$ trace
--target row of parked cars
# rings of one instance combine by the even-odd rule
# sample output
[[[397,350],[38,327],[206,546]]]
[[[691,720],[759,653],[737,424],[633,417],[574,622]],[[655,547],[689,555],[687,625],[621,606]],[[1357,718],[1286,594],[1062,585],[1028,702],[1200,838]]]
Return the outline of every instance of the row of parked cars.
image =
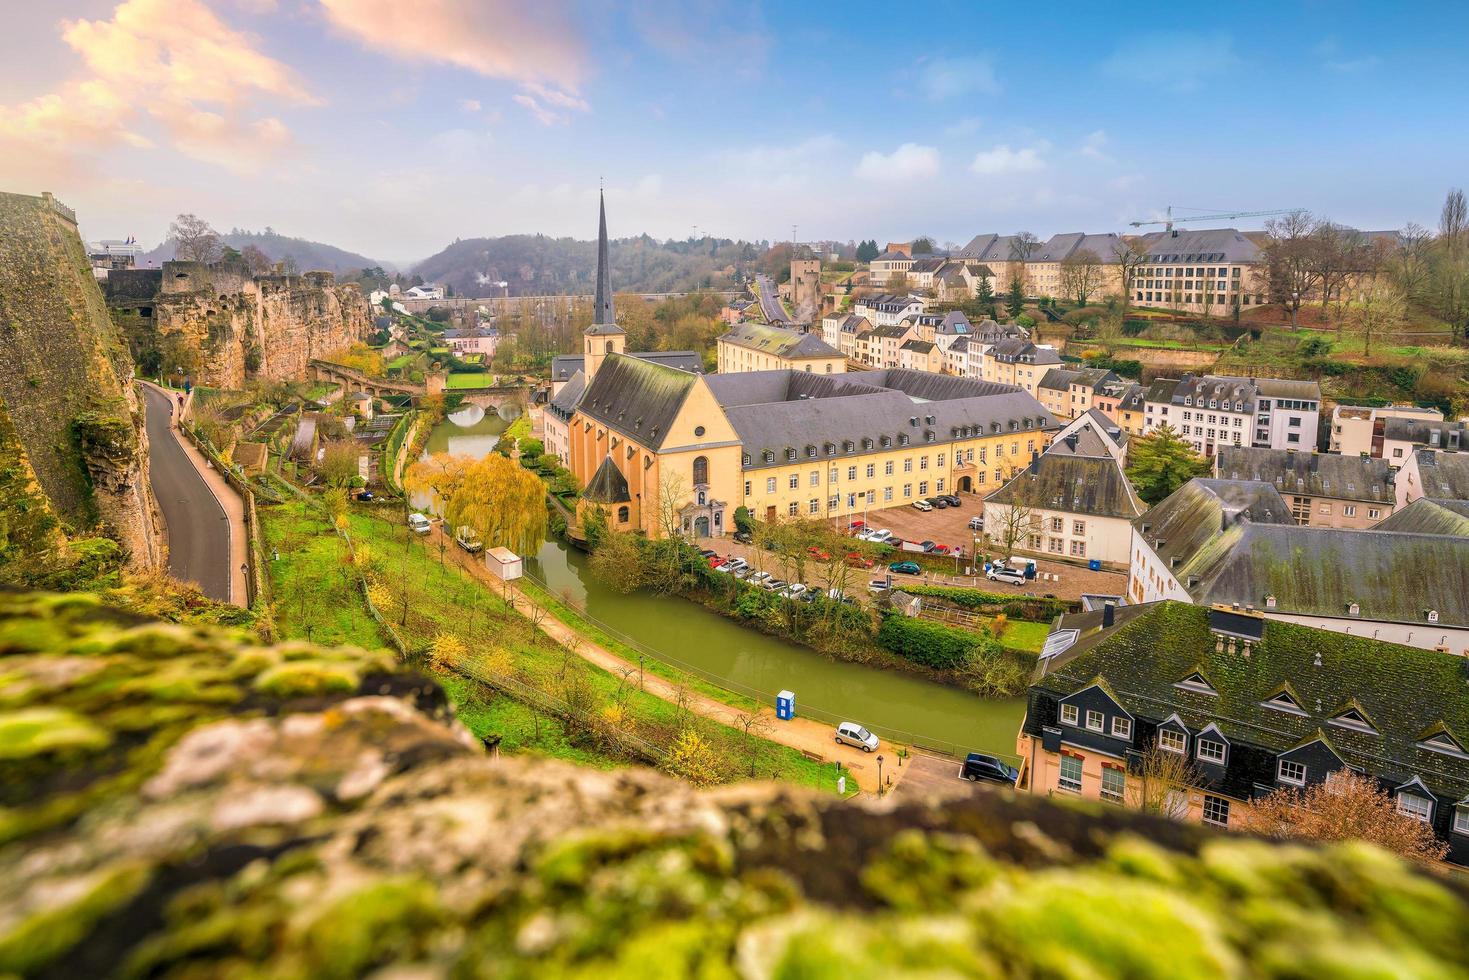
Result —
[[[809,602],[821,597],[848,604],[855,604],[855,600],[839,589],[833,588],[824,590],[820,587],[798,582],[788,582],[777,577],[773,573],[758,570],[745,559],[737,556],[721,556],[711,549],[704,549],[699,552],[715,572],[731,575],[738,580],[774,593],[780,597],[798,601]]]
[[[955,494],[944,494],[936,496],[920,499],[913,502],[912,507],[920,511],[927,512],[952,507],[957,508],[961,506],[961,498]]]

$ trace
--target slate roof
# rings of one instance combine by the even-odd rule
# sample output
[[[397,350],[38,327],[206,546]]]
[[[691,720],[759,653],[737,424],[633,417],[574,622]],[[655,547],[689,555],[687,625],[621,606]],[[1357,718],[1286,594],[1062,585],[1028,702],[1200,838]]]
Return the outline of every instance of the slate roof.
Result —
[[[627,356],[660,364],[693,373],[702,373],[703,363],[701,355],[695,351],[656,351],[654,352],[630,352]],[[584,355],[558,355],[552,359],[552,380],[568,380],[576,373],[584,370]]]
[[[942,256],[927,256],[922,258],[916,258],[911,266],[909,271],[913,273],[934,272],[939,270],[947,260]]]
[[[582,496],[590,502],[604,504],[617,504],[630,502],[631,498],[629,486],[625,478],[613,462],[611,455],[605,457],[585,489]]]
[[[957,258],[972,259],[988,262],[1001,262],[1013,260],[1012,246],[1017,236],[988,233],[977,235],[956,254]]]
[[[1109,456],[1103,457],[1075,455],[1066,452],[1052,453],[1048,451],[1022,470],[1000,489],[986,498],[986,502],[1004,505],[1018,504],[1039,509],[1064,511],[1080,515],[1132,520],[1144,512],[1145,506],[1133,490],[1117,461]]]
[[[1055,367],[1048,370],[1036,387],[1059,391],[1068,391],[1071,383],[1081,372],[1076,369]]]
[[[1060,262],[1083,251],[1091,251],[1104,262],[1115,261],[1113,254],[1114,248],[1122,240],[1114,233],[1098,234],[1076,233],[1064,233],[1055,235],[1041,244],[1029,258],[1030,262]]]
[[[698,381],[698,376],[661,364],[622,354],[611,354],[606,357],[589,384],[578,408],[582,413],[630,439],[656,450],[664,444],[671,424],[676,418],[689,392]]]
[[[1397,441],[1407,441],[1428,447],[1469,449],[1469,425],[1464,422],[1449,422],[1437,420],[1402,418],[1386,418],[1384,422],[1384,438]]]
[[[1425,497],[1414,501],[1374,526],[1374,530],[1446,535],[1469,536],[1469,500],[1438,499]]]
[[[1427,734],[1445,728],[1461,741],[1469,737],[1469,699],[1464,696],[1469,659],[1273,620],[1262,623],[1263,638],[1247,658],[1226,648],[1219,652],[1210,627],[1212,610],[1174,601],[1142,605],[1107,631],[1078,621],[1084,635],[1054,661],[1050,672],[1031,688],[1062,697],[1090,686],[1098,677],[1140,721],[1139,747],[1152,728],[1175,712],[1193,733],[1213,723],[1232,744],[1249,743],[1280,754],[1323,735],[1343,762],[1372,774],[1396,788],[1419,776],[1440,799],[1457,801],[1469,794],[1469,765],[1464,760],[1418,747]],[[1332,723],[1350,705],[1371,721],[1372,733]],[[1277,710],[1264,704],[1287,685],[1299,704],[1300,713]],[[1200,693],[1174,686],[1195,671],[1203,676],[1216,693]],[[1042,719],[1033,711],[1027,714],[1026,731],[1038,735]],[[1275,759],[1267,758],[1263,782],[1272,782]],[[1247,772],[1237,795],[1253,795]],[[1064,616],[1058,626],[1066,629],[1082,617]],[[1247,756],[1231,751],[1231,770]]]
[[[548,409],[564,422],[569,422],[584,395],[586,387],[586,377],[584,372],[578,368],[558,394],[548,405]]]
[[[1320,385],[1315,381],[1269,378],[1254,379],[1255,386],[1261,395],[1274,399],[1288,399],[1320,401],[1321,397]]]
[[[1175,574],[1197,603],[1251,603],[1264,608],[1267,596],[1275,596],[1275,612],[1345,618],[1350,604],[1358,603],[1360,619],[1429,626],[1424,611],[1437,610],[1440,625],[1469,626],[1469,538],[1378,530],[1352,530],[1243,521],[1213,539]]]
[[[1261,249],[1252,241],[1233,228],[1220,229],[1175,229],[1171,232],[1153,232],[1142,236],[1150,262],[1156,264],[1174,264],[1194,262],[1256,263],[1264,260]]]
[[[718,339],[723,342],[785,358],[800,357],[842,357],[841,352],[827,344],[817,335],[764,324],[746,323],[734,326]]]
[[[1040,348],[1026,340],[1017,338],[1007,338],[994,342],[989,353],[998,360],[1010,363],[1020,362],[1040,365],[1061,363],[1061,358],[1056,350],[1049,348]]]
[[[1215,456],[1216,475],[1224,479],[1262,481],[1274,485],[1281,493],[1391,504],[1396,500],[1393,468],[1387,460],[1329,454],[1295,452],[1265,448],[1239,447],[1220,447]]]
[[[1103,458],[1115,458],[1107,439],[1120,446],[1127,436],[1117,425],[1096,409],[1090,409],[1072,423],[1068,423],[1045,451],[1051,454],[1087,456]]]
[[[1454,453],[1417,450],[1416,457],[1420,491],[1425,497],[1469,500],[1469,452]]]
[[[931,353],[935,346],[933,343],[915,339],[911,339],[900,345],[900,350],[907,350],[921,354],[927,354]]]
[[[1271,484],[1255,481],[1196,478],[1190,481],[1134,521],[1134,526],[1168,569],[1181,569],[1218,536],[1244,519],[1260,524],[1293,523],[1289,505]]]
[[[610,285],[610,272],[609,249],[604,195],[599,191],[599,225],[593,318],[593,326],[585,332],[594,335],[623,334],[623,330],[615,324],[614,295]]]
[[[1178,379],[1157,378],[1149,384],[1143,397],[1145,402],[1171,404],[1174,391],[1180,383]]]

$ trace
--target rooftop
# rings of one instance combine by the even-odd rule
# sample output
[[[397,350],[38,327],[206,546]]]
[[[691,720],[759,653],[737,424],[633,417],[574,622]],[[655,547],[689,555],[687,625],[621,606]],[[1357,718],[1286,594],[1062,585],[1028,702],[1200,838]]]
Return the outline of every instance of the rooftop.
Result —
[[[1071,451],[1052,452],[1048,450],[986,499],[986,503],[1063,511],[1080,515],[1131,520],[1144,512],[1145,506],[1127,480],[1118,461],[1108,455],[1099,456],[1081,455]]]
[[[1274,485],[1281,493],[1392,504],[1396,500],[1393,468],[1387,460],[1330,454],[1246,447],[1221,447],[1215,457],[1216,475],[1225,479],[1262,481]]]
[[[719,337],[719,341],[785,358],[842,357],[841,352],[827,344],[816,333],[806,333],[772,325],[752,323],[741,323]]]
[[[1416,500],[1392,514],[1374,527],[1375,530],[1430,534],[1469,536],[1469,500],[1441,499],[1424,497]]]
[[[1461,500],[1469,500],[1469,452],[1435,452],[1431,450],[1417,450],[1416,455],[1419,489],[1425,497]]]

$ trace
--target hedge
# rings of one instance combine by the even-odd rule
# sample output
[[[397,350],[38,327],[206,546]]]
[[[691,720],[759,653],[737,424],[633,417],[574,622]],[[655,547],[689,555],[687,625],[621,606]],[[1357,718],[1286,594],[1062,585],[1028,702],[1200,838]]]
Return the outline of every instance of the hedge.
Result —
[[[968,664],[982,639],[978,634],[937,623],[896,614],[891,614],[885,617],[877,636],[879,645],[915,663],[942,670],[960,669]]]
[[[942,599],[960,607],[991,613],[1004,613],[1008,618],[1045,622],[1052,620],[1058,615],[1079,610],[1080,604],[1074,601],[1048,598],[1026,597],[985,592],[977,589],[949,586],[910,584],[905,583],[898,587],[905,593]]]

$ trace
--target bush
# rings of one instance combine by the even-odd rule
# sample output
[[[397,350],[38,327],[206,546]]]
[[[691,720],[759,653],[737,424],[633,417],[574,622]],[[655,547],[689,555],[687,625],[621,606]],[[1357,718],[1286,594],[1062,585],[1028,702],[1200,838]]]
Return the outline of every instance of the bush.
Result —
[[[1023,597],[985,592],[981,590],[960,587],[913,584],[904,584],[901,589],[910,595],[934,597],[963,608],[992,613],[1001,613],[1012,619],[1044,622],[1054,619],[1058,615],[1079,609],[1079,603],[1057,599]]]
[[[519,447],[523,456],[533,456],[540,457],[544,452],[544,445],[541,440],[533,438],[522,438],[519,442]]]
[[[1035,319],[1028,315],[1022,313],[1014,319],[1015,324],[1024,328],[1029,329],[1034,327],[1036,323]]]
[[[742,505],[738,507],[734,513],[734,522],[737,531],[749,534],[753,533],[754,523],[750,510],[747,506]]]
[[[957,670],[967,666],[982,641],[981,637],[971,632],[897,614],[890,614],[884,620],[877,636],[879,645],[915,663],[941,670]]]

